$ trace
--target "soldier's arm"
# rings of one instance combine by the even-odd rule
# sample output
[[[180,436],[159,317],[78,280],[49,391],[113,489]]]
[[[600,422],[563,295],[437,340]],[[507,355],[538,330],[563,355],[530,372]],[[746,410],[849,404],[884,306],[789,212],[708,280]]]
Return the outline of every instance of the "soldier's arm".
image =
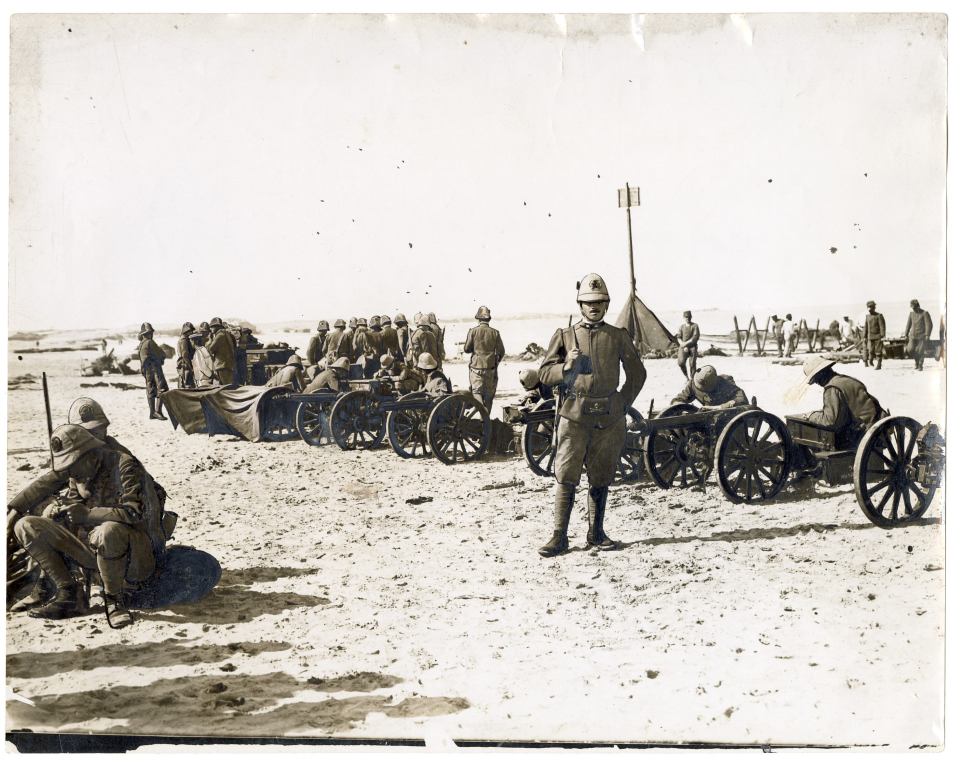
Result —
[[[645,383],[647,375],[640,356],[633,344],[626,330],[621,329],[620,359],[625,372],[625,380],[620,392],[624,399],[625,407],[631,406]]]
[[[693,333],[690,345],[691,348],[697,344],[699,340],[700,336],[699,324],[693,323]]]
[[[57,494],[68,486],[68,479],[65,473],[61,475],[50,471],[31,482],[16,495],[8,504],[8,510],[12,510],[21,515],[29,515],[39,503],[49,497]]]
[[[925,337],[929,338],[932,333],[933,327],[932,319],[928,311],[924,311],[924,325]]]
[[[505,347],[503,343],[502,338],[499,332],[495,330],[496,334],[496,362],[499,366],[500,361],[505,357]]]
[[[566,358],[566,352],[563,346],[562,330],[558,329],[554,334],[548,346],[544,360],[539,368],[538,375],[541,383],[552,387],[561,384],[564,376],[563,369]]]
[[[473,337],[474,335],[473,328],[470,328],[467,333],[463,348],[463,352],[466,354],[470,354],[473,353],[474,347],[474,341]]]
[[[144,511],[142,503],[141,489],[143,478],[143,470],[136,459],[129,456],[124,455],[120,457],[119,467],[120,495],[117,506],[101,506],[90,509],[84,526],[96,526],[105,522],[110,521],[131,525],[141,520]]]
[[[684,387],[671,401],[671,405],[676,404],[684,404],[692,402],[695,397],[691,383],[689,381]]]
[[[884,338],[886,334],[886,329],[884,316],[881,314],[879,319],[880,331],[880,338]]]

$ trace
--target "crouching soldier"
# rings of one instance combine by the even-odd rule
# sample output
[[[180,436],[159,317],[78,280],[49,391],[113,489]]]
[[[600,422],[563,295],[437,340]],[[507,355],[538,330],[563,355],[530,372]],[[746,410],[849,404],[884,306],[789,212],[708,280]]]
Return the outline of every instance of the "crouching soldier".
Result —
[[[867,429],[882,418],[889,415],[861,381],[854,378],[836,373],[832,367],[837,363],[820,357],[813,357],[804,362],[803,371],[808,385],[815,384],[823,387],[823,410],[808,413],[804,418],[810,422],[831,429],[837,433],[837,446],[842,449],[856,446]]]
[[[749,404],[745,392],[737,385],[732,377],[728,375],[718,375],[713,366],[707,365],[696,371],[693,379],[687,383],[681,391],[672,399],[671,404],[691,403],[696,400],[704,410],[721,409],[726,409]]]
[[[304,389],[302,393],[314,393],[321,390],[338,391],[344,391],[348,390],[347,376],[350,368],[350,360],[344,356],[337,359],[312,380]]]
[[[306,384],[304,377],[302,361],[299,355],[293,354],[288,359],[285,365],[276,372],[266,383],[266,387],[285,387],[299,393],[305,388]]]
[[[378,379],[385,379],[398,376],[401,372],[400,367],[395,358],[391,353],[385,353],[380,358],[380,366],[374,377]]]
[[[430,353],[421,353],[418,358],[417,366],[419,374],[424,378],[423,390],[432,397],[440,397],[452,393],[452,388],[449,380],[439,368],[437,360]]]
[[[560,405],[556,454],[554,469],[557,482],[554,511],[555,519],[553,536],[538,552],[545,557],[555,556],[569,550],[567,531],[577,487],[585,466],[589,483],[587,544],[606,551],[617,546],[604,532],[603,523],[609,486],[613,481],[626,437],[625,415],[646,380],[645,368],[626,330],[604,323],[603,318],[609,306],[609,295],[603,278],[591,272],[578,285],[578,301],[583,320],[573,327],[556,330],[539,371],[540,382],[550,387],[561,386],[565,397]],[[625,373],[625,382],[618,391],[621,364]]]
[[[519,406],[524,407],[531,407],[542,401],[555,398],[551,388],[541,383],[537,369],[526,369],[519,372],[520,382],[524,390],[524,394],[520,401]]]
[[[162,507],[153,480],[134,456],[111,449],[82,426],[68,424],[57,428],[51,436],[52,466],[55,473],[68,476],[69,484],[64,504],[57,519],[23,514],[14,522],[13,531],[18,542],[55,585],[56,591],[52,601],[30,612],[31,616],[43,619],[62,619],[81,614],[86,610],[83,586],[71,573],[67,561],[71,560],[85,570],[98,573],[103,586],[104,606],[109,626],[119,629],[133,621],[126,604],[124,589],[137,587],[151,577],[164,559],[166,540],[172,530],[172,524],[165,531]]]

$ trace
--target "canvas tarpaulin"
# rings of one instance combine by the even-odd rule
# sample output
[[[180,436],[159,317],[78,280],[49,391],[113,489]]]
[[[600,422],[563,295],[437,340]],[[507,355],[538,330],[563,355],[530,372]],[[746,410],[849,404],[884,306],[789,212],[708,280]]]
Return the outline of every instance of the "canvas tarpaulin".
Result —
[[[206,389],[173,389],[163,394],[162,398],[175,428],[179,425],[187,433],[228,434],[242,437],[253,442],[260,441],[269,426],[267,419],[270,415],[268,403],[277,394],[287,392],[286,388],[270,388],[259,386],[234,386],[230,385]]]
[[[628,299],[613,325],[627,330],[641,354],[653,351],[668,352],[678,346],[676,339],[649,308],[634,294]]]

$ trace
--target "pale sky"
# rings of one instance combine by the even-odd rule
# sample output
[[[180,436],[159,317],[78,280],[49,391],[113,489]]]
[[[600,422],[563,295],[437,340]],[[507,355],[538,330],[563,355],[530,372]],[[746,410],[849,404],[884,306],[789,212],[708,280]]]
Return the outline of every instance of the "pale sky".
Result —
[[[725,16],[186,16],[182,15],[16,16],[12,19],[11,99],[10,320],[11,329],[98,327],[196,322],[216,314],[263,322],[424,310],[451,317],[469,315],[483,302],[500,314],[571,311],[578,279],[590,270],[607,277],[617,309],[628,291],[626,214],[616,206],[617,188],[628,180],[642,191],[633,222],[639,295],[654,309],[904,300],[941,294],[945,244],[946,20],[941,15],[809,15]]]

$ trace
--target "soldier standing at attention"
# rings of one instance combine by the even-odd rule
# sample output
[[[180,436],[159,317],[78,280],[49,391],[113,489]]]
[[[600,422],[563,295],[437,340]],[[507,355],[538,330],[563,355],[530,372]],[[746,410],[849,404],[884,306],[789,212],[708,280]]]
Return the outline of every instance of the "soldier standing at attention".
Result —
[[[380,333],[381,345],[381,353],[386,354],[388,353],[396,359],[400,358],[402,354],[400,347],[397,330],[393,328],[391,318],[385,314],[381,316],[382,329]]]
[[[464,353],[471,354],[469,366],[470,390],[482,403],[486,410],[490,413],[498,382],[498,365],[506,353],[499,331],[490,327],[491,315],[489,308],[481,305],[475,316],[479,324],[468,331],[463,349]]]
[[[440,368],[442,368],[443,361],[445,361],[446,357],[444,345],[444,330],[439,326],[435,312],[430,312],[427,316],[428,326],[435,336],[437,345],[438,353],[436,359]]]
[[[140,342],[138,351],[141,367],[141,372],[145,378],[148,404],[150,412],[150,419],[168,419],[161,413],[162,402],[159,398],[160,393],[167,392],[168,386],[162,368],[165,357],[163,352],[153,339],[154,330],[149,322],[144,322],[138,337]]]
[[[607,551],[617,546],[604,532],[603,523],[609,486],[614,479],[626,436],[625,414],[647,379],[645,369],[627,331],[602,321],[609,307],[609,293],[603,280],[598,274],[590,273],[579,283],[577,299],[583,320],[573,327],[556,330],[539,371],[540,382],[547,386],[562,386],[566,396],[560,406],[554,470],[557,482],[554,513],[555,519],[553,536],[538,552],[546,558],[564,553],[569,547],[567,531],[576,491],[582,472],[586,468],[589,484],[587,545]],[[625,374],[624,385],[618,390],[621,364]]]
[[[361,358],[364,354],[366,346],[367,321],[366,318],[361,317],[356,320],[356,328],[352,338],[351,359],[352,363],[358,363],[363,364]]]
[[[342,319],[337,319],[334,324],[334,330],[326,336],[323,352],[328,364],[332,364],[336,359],[349,356],[349,346],[350,340],[346,334],[346,322]]]
[[[211,335],[205,346],[212,357],[214,377],[222,385],[229,385],[233,383],[235,371],[235,350],[232,336],[225,330],[219,317],[214,317],[209,324]]]
[[[912,299],[911,304],[911,312],[908,318],[905,333],[907,340],[906,352],[913,357],[916,370],[922,370],[923,366],[926,348],[926,343],[933,330],[932,320],[929,313],[921,308],[917,299]]]
[[[379,359],[384,354],[382,335],[381,318],[377,315],[373,315],[370,320],[370,327],[366,333],[364,355],[364,377],[369,378],[373,376],[379,369]]]
[[[876,312],[876,303],[872,299],[866,303],[868,312],[865,318],[864,366],[871,366],[874,359],[876,359],[876,369],[881,369],[883,354],[883,341],[886,333],[885,320],[882,314]]]
[[[194,347],[191,341],[191,337],[196,331],[192,323],[187,322],[183,324],[177,348],[178,356],[177,362],[178,378],[178,387],[182,389],[191,389],[195,387],[195,381],[193,371],[193,365]]]
[[[351,317],[348,321],[345,336],[347,339],[349,344],[347,353],[344,355],[349,358],[352,363],[355,358],[354,355],[354,340],[358,325],[358,321],[356,317]]]
[[[695,375],[698,353],[698,343],[700,335],[699,325],[692,322],[692,312],[688,310],[683,312],[684,321],[680,327],[678,334],[679,345],[678,354],[678,365],[686,378],[691,381]]]
[[[394,355],[398,358],[407,358],[410,340],[410,330],[406,319],[404,313],[398,313],[394,318],[394,323],[396,327],[397,341],[398,341],[399,353]]]
[[[411,337],[408,353],[408,360],[412,367],[417,364],[421,355],[425,353],[430,354],[439,365],[437,339],[430,327],[427,317],[423,314],[418,314],[417,322],[418,326],[416,330]]]
[[[322,320],[318,323],[317,330],[317,334],[312,336],[309,341],[306,356],[308,365],[313,365],[317,364],[324,354],[327,335],[329,331],[329,325],[326,320]]]

